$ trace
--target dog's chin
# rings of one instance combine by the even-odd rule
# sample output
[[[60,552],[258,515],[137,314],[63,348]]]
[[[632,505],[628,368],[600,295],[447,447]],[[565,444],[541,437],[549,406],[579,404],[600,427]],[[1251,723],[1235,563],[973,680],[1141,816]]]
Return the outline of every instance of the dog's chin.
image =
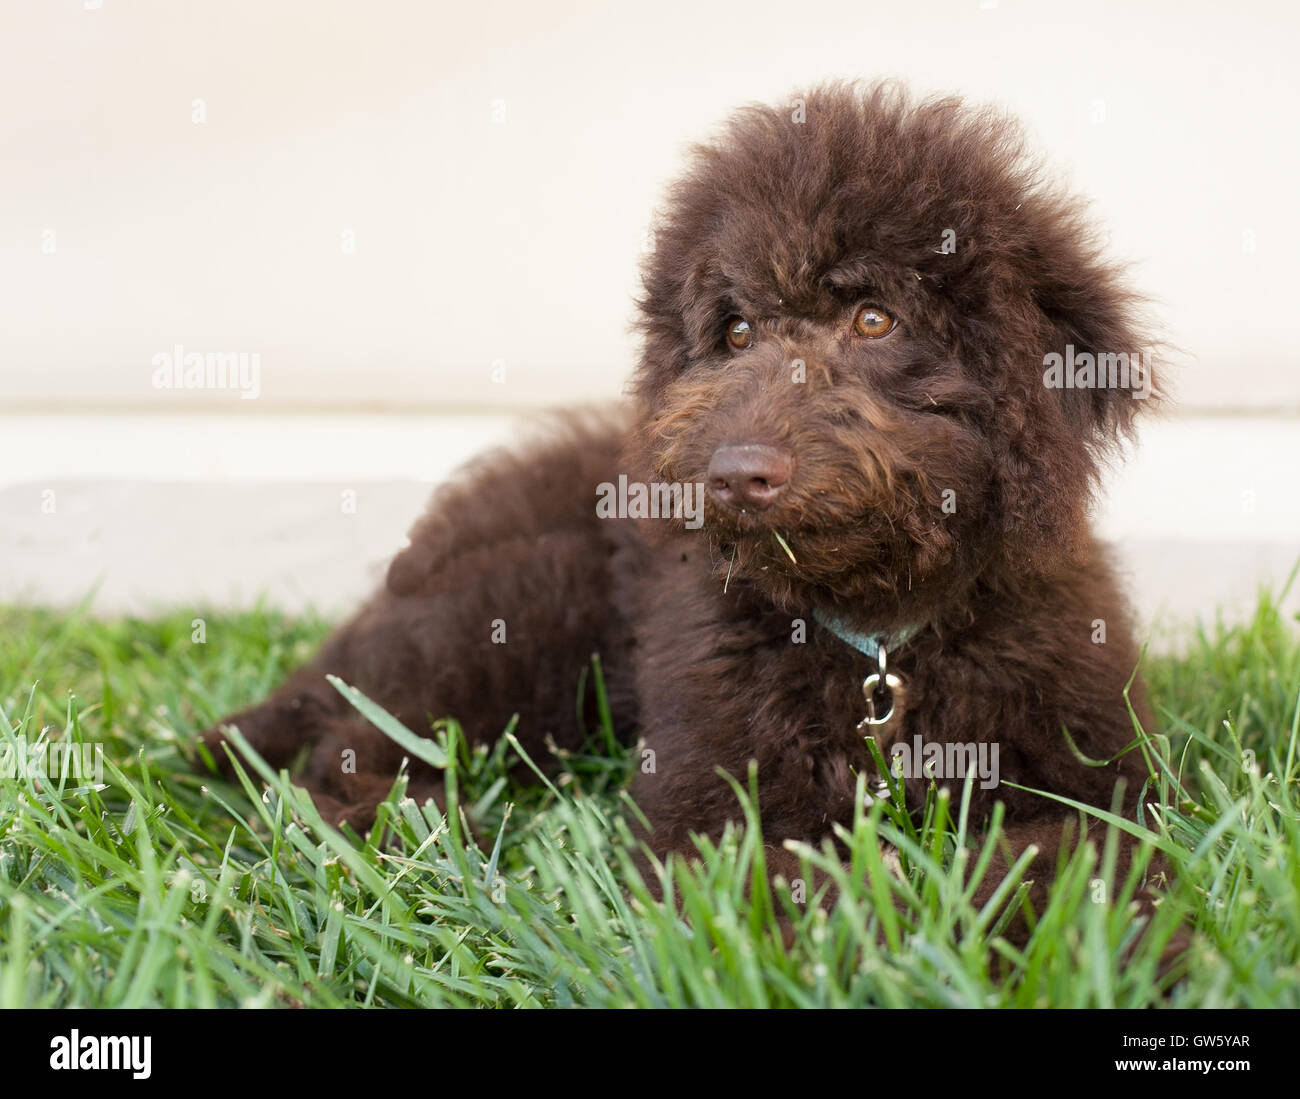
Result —
[[[699,534],[708,541],[712,575],[727,588],[747,588],[765,594],[774,604],[793,609],[809,606],[850,604],[886,623],[923,616],[947,584],[953,560],[951,547],[936,555],[932,548],[916,544],[903,535],[904,517],[879,510],[855,517],[852,521],[826,521],[815,526],[806,513],[796,518],[777,508],[749,513],[728,510],[707,514]]]
[[[892,586],[890,563],[897,560],[897,549],[872,538],[865,523],[849,527],[810,527],[782,521],[780,514],[760,513],[734,513],[705,522],[701,532],[709,542],[715,572],[771,592],[822,591],[832,595],[842,586],[859,588],[867,575],[878,574],[881,587]]]
[[[833,572],[868,567],[872,562],[896,556],[899,548],[895,525],[883,513],[868,513],[845,522],[841,517],[820,517],[804,512],[792,512],[777,508],[753,511],[721,508],[706,512],[702,530],[715,547],[736,546],[762,558],[774,554],[798,571],[801,549],[808,568]]]

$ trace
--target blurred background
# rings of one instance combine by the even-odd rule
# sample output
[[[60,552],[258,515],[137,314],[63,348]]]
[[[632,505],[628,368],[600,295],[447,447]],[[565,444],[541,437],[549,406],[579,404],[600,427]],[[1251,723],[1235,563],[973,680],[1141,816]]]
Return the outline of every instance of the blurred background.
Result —
[[[1004,0],[660,2],[642,7],[577,0],[477,0],[472,4],[322,0],[0,0],[0,601],[74,605],[92,592],[99,615],[216,603],[343,611],[374,585],[436,482],[476,451],[515,438],[530,413],[544,406],[618,399],[636,354],[631,303],[652,214],[690,141],[707,136],[734,106],[753,100],[788,102],[796,89],[832,77],[903,77],[917,92],[956,92],[1013,109],[1053,168],[1085,196],[1175,346],[1177,407],[1148,426],[1128,464],[1112,474],[1096,521],[1119,545],[1131,589],[1150,624],[1248,609],[1258,583],[1282,581],[1300,556],[1300,388],[1293,231],[1300,105],[1294,56],[1300,8],[1283,0],[1096,2]],[[166,386],[174,363],[193,353],[245,356],[245,384],[208,389]]]

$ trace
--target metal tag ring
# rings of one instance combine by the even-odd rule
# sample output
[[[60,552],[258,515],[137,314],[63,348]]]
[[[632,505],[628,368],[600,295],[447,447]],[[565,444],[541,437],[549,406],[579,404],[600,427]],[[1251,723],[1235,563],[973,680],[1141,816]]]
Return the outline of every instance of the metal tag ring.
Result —
[[[902,680],[897,676],[892,674],[885,674],[884,679],[885,692],[889,698],[888,710],[878,717],[875,713],[875,696],[881,682],[881,673],[873,673],[864,680],[862,686],[869,713],[862,723],[871,726],[884,725],[894,715],[896,693],[903,688]]]

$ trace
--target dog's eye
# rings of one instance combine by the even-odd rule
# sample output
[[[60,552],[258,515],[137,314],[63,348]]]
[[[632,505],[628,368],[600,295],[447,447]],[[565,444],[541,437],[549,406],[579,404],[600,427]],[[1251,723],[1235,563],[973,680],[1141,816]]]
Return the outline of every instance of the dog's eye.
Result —
[[[733,349],[742,350],[749,348],[753,343],[753,331],[751,325],[743,317],[733,316],[726,323],[726,338],[728,343]]]
[[[869,338],[880,338],[887,334],[893,329],[895,322],[893,317],[880,308],[868,305],[860,308],[854,318],[854,329],[857,334]]]

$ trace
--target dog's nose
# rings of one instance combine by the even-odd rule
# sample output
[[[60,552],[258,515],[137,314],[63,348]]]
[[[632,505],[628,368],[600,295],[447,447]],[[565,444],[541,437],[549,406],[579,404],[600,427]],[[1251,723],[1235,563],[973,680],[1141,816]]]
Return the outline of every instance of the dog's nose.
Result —
[[[784,490],[792,474],[793,462],[789,451],[759,444],[721,446],[712,456],[707,473],[709,490],[714,497],[727,506],[743,510],[748,509],[762,510],[768,508]]]

